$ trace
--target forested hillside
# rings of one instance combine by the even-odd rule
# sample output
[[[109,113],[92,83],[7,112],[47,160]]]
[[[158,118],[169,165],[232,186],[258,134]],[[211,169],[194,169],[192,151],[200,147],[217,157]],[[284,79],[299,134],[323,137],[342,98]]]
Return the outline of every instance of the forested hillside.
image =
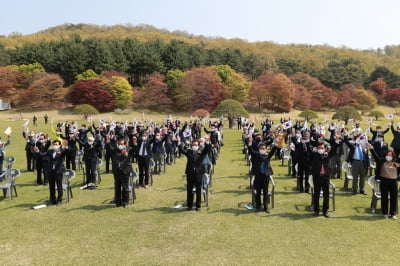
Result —
[[[363,108],[373,108],[377,103],[397,106],[400,101],[400,46],[387,46],[380,50],[355,50],[344,47],[316,46],[302,44],[282,45],[268,41],[251,43],[245,40],[214,37],[196,36],[183,32],[171,32],[146,25],[135,26],[129,25],[104,26],[81,24],[65,24],[30,35],[13,34],[0,37],[0,90],[3,98],[11,99],[13,106],[56,107],[89,103],[101,110],[132,107],[167,110],[172,108],[184,111],[193,111],[200,108],[212,111],[223,99],[232,99],[240,101],[248,108],[260,111],[266,109],[278,111],[288,111],[292,108],[321,110],[347,105]],[[129,97],[128,101],[121,101],[121,95]],[[93,101],[94,95],[105,99]]]

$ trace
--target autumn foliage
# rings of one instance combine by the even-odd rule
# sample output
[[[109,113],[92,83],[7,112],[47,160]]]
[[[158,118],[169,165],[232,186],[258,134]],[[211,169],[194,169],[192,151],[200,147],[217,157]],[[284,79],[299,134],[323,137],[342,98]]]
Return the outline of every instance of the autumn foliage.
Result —
[[[105,90],[101,89],[100,85],[102,81],[99,79],[94,79],[92,80],[81,80],[75,83],[72,88],[68,96],[70,102],[74,105],[87,104],[91,105],[100,111],[112,111],[115,107],[115,100],[109,92]]]

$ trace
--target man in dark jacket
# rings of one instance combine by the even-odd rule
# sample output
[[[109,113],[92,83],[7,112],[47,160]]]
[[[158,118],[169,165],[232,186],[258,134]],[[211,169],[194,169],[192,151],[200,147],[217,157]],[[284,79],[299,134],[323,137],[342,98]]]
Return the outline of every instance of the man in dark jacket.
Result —
[[[62,148],[60,140],[55,140],[51,143],[53,144],[53,149],[41,153],[37,146],[34,147],[34,151],[41,154],[41,156],[48,158],[47,172],[47,176],[49,181],[49,185],[50,197],[49,205],[61,205],[62,201],[63,193],[62,181],[63,175],[64,170],[65,172],[64,160],[66,153],[68,147],[66,141],[65,142]],[[55,188],[57,184],[57,198],[56,200]]]
[[[186,170],[185,171],[187,182],[187,210],[192,210],[193,204],[193,187],[196,186],[196,209],[198,212],[201,208],[201,192],[202,178],[205,171],[202,163],[205,156],[210,152],[211,146],[209,139],[207,139],[204,149],[202,150],[199,149],[199,140],[193,140],[191,144],[191,149],[187,149],[183,143],[180,143],[180,138],[179,140],[178,147],[181,153],[185,155],[187,158]]]
[[[117,141],[117,145],[115,147],[112,143],[110,147],[112,159],[112,170],[114,177],[115,201],[116,207],[123,206],[125,209],[128,205],[129,199],[129,177],[131,172],[133,172],[131,161],[132,152],[130,152],[130,147],[127,147],[126,142],[123,136],[119,136]],[[109,139],[105,140],[109,142]]]
[[[331,171],[330,160],[324,143],[318,143],[316,147],[313,151],[311,155],[311,160],[310,164],[312,179],[313,177],[314,191],[313,198],[314,216],[319,216],[319,205],[320,191],[323,190],[323,205],[322,209],[324,217],[329,218],[328,212],[329,206],[329,188]]]
[[[249,141],[248,148],[251,155],[252,166],[251,173],[255,175],[253,186],[254,191],[255,189],[255,199],[256,207],[255,211],[261,211],[261,191],[263,191],[264,199],[263,197],[264,211],[269,213],[267,201],[268,193],[268,186],[270,175],[274,174],[273,173],[270,163],[270,159],[274,154],[277,148],[276,148],[275,144],[269,153],[266,152],[266,148],[267,146],[263,141],[258,144],[257,150],[254,150],[252,143],[253,141],[252,137],[249,137]]]

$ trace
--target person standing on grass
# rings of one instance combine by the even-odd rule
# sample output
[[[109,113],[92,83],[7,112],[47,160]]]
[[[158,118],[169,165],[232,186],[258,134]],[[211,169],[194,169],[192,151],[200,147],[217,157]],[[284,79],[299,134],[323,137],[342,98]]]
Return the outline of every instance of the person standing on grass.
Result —
[[[99,135],[96,135],[96,138],[92,137],[88,137],[88,141],[85,143],[83,143],[79,140],[83,146],[84,155],[83,156],[83,161],[85,162],[86,180],[86,185],[90,188],[94,188],[96,187],[95,182],[98,181],[95,176],[96,172],[97,162],[99,158],[98,155],[98,151],[100,148],[101,144],[99,139]]]
[[[248,139],[248,149],[251,156],[252,166],[251,173],[255,175],[253,186],[254,191],[255,189],[255,199],[256,207],[255,211],[257,212],[261,210],[261,190],[264,196],[263,200],[264,210],[265,212],[269,213],[268,204],[268,186],[270,177],[273,173],[272,168],[270,164],[270,160],[274,154],[277,150],[277,148],[274,144],[269,154],[266,150],[267,145],[263,142],[260,142],[257,146],[257,150],[254,150],[253,139],[251,136]]]
[[[378,154],[375,150],[373,145],[368,144],[368,148],[371,152],[377,163],[376,172],[378,175],[375,176],[376,180],[380,180],[381,201],[381,205],[382,213],[385,219],[389,218],[388,214],[389,206],[390,201],[390,217],[393,219],[397,219],[396,212],[397,214],[398,196],[398,186],[397,182],[399,175],[399,166],[396,154],[390,150],[385,153],[383,157]]]
[[[310,164],[311,174],[313,179],[314,189],[313,200],[314,216],[319,216],[319,210],[320,212],[319,203],[320,193],[322,189],[323,195],[323,205],[322,209],[324,217],[329,218],[328,212],[329,208],[329,186],[330,182],[331,170],[330,158],[327,153],[325,144],[323,142],[319,142],[313,152],[312,151]]]
[[[45,154],[48,150],[51,144],[50,139],[49,141],[48,136],[42,133],[39,137],[39,140],[36,142],[35,147],[37,147],[39,151],[35,153],[35,157],[37,176],[37,185],[42,185],[42,184],[46,186],[48,184],[47,169],[48,164],[48,160],[47,156],[41,154]],[[43,173],[43,180],[42,177],[42,171]]]
[[[354,135],[354,142],[349,142],[346,130],[344,133],[344,141],[349,148],[348,157],[346,161],[351,163],[351,169],[353,178],[352,191],[353,195],[357,194],[358,184],[359,186],[359,194],[367,195],[365,191],[365,176],[367,173],[369,165],[369,159],[368,154],[365,146],[366,140],[363,135]]]
[[[196,211],[201,211],[201,196],[202,182],[202,178],[205,173],[205,170],[203,166],[204,157],[208,154],[211,149],[211,143],[210,145],[209,135],[206,138],[204,149],[200,150],[199,141],[194,139],[191,144],[191,148],[187,148],[183,142],[182,144],[179,137],[178,140],[178,147],[181,153],[187,157],[186,167],[185,171],[187,183],[187,210],[189,211],[193,209],[193,188],[196,187]]]
[[[148,138],[148,134],[146,131],[142,131],[141,136],[138,140],[132,140],[134,149],[136,151],[133,153],[137,154],[137,159],[139,171],[139,185],[142,187],[147,189],[149,184],[149,176],[150,158],[152,158],[151,141],[152,140]]]
[[[63,146],[61,146],[61,141],[57,140],[52,141],[53,149],[41,153],[37,146],[34,147],[36,153],[40,153],[41,156],[48,158],[47,173],[49,183],[49,187],[50,195],[49,205],[56,205],[58,206],[62,204],[63,190],[62,184],[63,172],[65,171],[64,160],[68,147],[66,139]],[[55,190],[57,184],[57,199]]]
[[[133,171],[132,164],[132,153],[130,150],[131,148],[126,145],[126,141],[123,136],[118,137],[116,145],[115,143],[110,145],[110,148],[112,160],[112,170],[114,177],[115,201],[116,207],[122,207],[126,208],[128,206],[129,198],[129,179],[130,175]],[[110,136],[106,134],[106,142],[110,142]]]

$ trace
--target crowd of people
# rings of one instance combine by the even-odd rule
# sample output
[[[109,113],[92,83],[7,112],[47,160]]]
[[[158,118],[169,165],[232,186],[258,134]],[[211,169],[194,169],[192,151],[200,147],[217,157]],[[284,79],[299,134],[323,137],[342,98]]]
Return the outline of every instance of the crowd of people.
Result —
[[[222,142],[222,122],[209,120],[207,125],[201,120],[182,122],[178,119],[167,118],[163,124],[147,121],[127,121],[123,122],[99,120],[97,124],[91,117],[88,124],[79,125],[75,122],[60,121],[55,125],[51,122],[51,134],[29,130],[26,123],[22,135],[25,140],[26,164],[27,171],[36,171],[36,185],[49,185],[50,197],[48,205],[62,205],[63,192],[61,183],[64,169],[77,170],[77,163],[78,153],[83,154],[82,159],[85,171],[85,188],[95,189],[98,184],[97,167],[100,159],[105,165],[105,172],[110,173],[110,167],[114,178],[114,202],[116,207],[127,207],[129,200],[129,176],[138,168],[138,183],[137,187],[146,189],[151,185],[150,174],[160,174],[166,166],[174,164],[176,157],[187,156],[186,174],[187,180],[187,198],[186,203],[188,211],[193,208],[193,189],[196,188],[196,211],[201,209],[201,188],[203,175],[209,172],[215,165]],[[47,125],[47,115],[45,119]],[[132,166],[137,163],[137,167]]]
[[[256,197],[255,204],[255,210],[260,212],[261,206],[260,196],[264,193],[264,210],[269,213],[266,201],[269,176],[273,174],[270,161],[275,153],[276,160],[282,160],[283,149],[289,150],[291,161],[291,176],[297,180],[296,188],[299,192],[310,193],[309,177],[312,177],[314,188],[312,206],[315,216],[320,216],[319,198],[322,190],[323,196],[322,214],[329,219],[329,189],[330,179],[342,179],[342,167],[344,162],[351,171],[352,180],[352,195],[360,194],[367,195],[365,188],[365,179],[369,170],[374,169],[375,181],[379,184],[381,195],[382,213],[385,218],[397,219],[398,186],[397,182],[399,175],[400,129],[400,123],[395,127],[392,120],[385,130],[379,125],[374,128],[371,124],[364,131],[358,122],[353,123],[351,130],[347,125],[333,122],[329,124],[309,124],[306,120],[302,123],[298,121],[293,122],[289,119],[282,118],[278,126],[269,118],[262,122],[259,130],[253,122],[241,117],[237,120],[238,124],[238,129],[242,130],[242,139],[244,146],[243,152],[247,154],[251,165],[251,175],[255,176],[254,188]],[[385,136],[390,130],[394,136],[390,146],[385,140]],[[271,147],[270,151],[266,153],[266,147]]]

